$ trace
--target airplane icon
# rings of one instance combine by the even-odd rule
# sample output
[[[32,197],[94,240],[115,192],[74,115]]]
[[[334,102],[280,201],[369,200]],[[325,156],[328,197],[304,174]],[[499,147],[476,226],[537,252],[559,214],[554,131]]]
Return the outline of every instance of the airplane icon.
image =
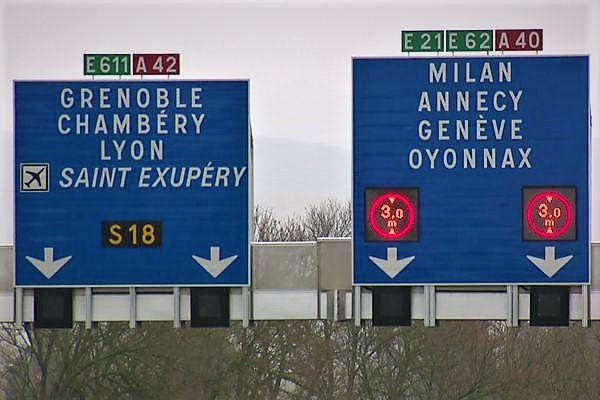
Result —
[[[47,168],[43,167],[42,168],[38,170],[38,172],[31,171],[27,170],[24,171],[24,173],[32,177],[28,180],[30,181],[24,182],[24,183],[26,187],[30,188],[32,183],[37,180],[39,187],[43,187],[41,175],[45,170]]]
[[[21,166],[21,192],[45,192],[49,191],[49,164],[45,163],[27,164],[23,163]]]

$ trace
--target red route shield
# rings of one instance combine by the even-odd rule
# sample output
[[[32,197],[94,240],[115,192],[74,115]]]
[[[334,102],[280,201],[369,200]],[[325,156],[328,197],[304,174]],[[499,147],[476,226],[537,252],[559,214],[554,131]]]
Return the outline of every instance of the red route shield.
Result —
[[[133,65],[132,67],[133,75],[176,75],[180,74],[180,55],[176,53],[157,54],[153,53],[151,54],[133,54]]]
[[[543,50],[543,29],[515,29],[505,30],[495,30],[495,51],[539,51]]]

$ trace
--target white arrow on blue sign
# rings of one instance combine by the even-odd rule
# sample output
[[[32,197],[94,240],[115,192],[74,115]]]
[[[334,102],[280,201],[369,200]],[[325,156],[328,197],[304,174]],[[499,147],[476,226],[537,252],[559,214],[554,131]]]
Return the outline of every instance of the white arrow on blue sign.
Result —
[[[589,61],[587,56],[525,57],[449,57],[357,58],[353,60],[353,284],[362,285],[467,284],[568,284],[589,283]],[[396,257],[388,252],[388,258],[376,258],[390,249],[414,257],[409,266],[391,271],[381,265],[392,265]],[[555,259],[555,247],[568,257]],[[546,253],[544,260],[533,256]]]
[[[251,166],[250,154],[248,81],[171,81],[88,81],[16,82],[14,87],[15,119],[16,286],[182,285],[191,286],[249,286],[249,238]],[[220,271],[200,268],[190,255],[212,247],[215,242],[222,248],[238,256],[218,261]],[[53,260],[54,249],[70,257]],[[44,259],[34,258],[44,248]]]

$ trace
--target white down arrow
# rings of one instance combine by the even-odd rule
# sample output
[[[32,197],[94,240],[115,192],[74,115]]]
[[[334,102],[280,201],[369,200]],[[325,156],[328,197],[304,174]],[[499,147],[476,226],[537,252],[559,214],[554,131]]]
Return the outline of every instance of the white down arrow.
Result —
[[[556,259],[555,256],[555,252],[556,248],[553,246],[546,246],[545,249],[545,258],[539,258],[528,255],[526,257],[535,265],[547,276],[550,278],[554,275],[566,264],[574,257],[571,255]]]
[[[68,256],[54,261],[53,254],[54,248],[50,247],[46,247],[44,250],[44,260],[40,260],[29,256],[24,257],[32,264],[48,279],[49,279],[57,272],[67,263],[68,263],[73,256]]]
[[[387,248],[387,259],[383,259],[371,256],[369,256],[370,260],[378,266],[382,270],[392,279],[399,273],[411,262],[415,259],[415,256],[408,257],[397,260],[397,248],[391,247],[393,248]]]
[[[192,254],[192,258],[200,265],[214,278],[218,277],[238,256],[234,255],[220,260],[220,247],[216,246],[214,247],[210,247],[210,259],[206,259]]]

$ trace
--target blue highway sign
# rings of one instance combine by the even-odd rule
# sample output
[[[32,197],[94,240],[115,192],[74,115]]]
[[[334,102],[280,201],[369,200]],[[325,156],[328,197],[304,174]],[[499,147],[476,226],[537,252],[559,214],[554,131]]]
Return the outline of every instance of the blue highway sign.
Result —
[[[589,69],[587,56],[559,57],[379,58],[353,59],[353,282],[358,285],[529,283],[589,283]]]
[[[20,286],[186,285],[191,286],[243,286],[249,284],[250,150],[247,81],[66,81],[62,82],[14,82],[15,122],[15,201],[16,207],[15,250],[15,284]]]

